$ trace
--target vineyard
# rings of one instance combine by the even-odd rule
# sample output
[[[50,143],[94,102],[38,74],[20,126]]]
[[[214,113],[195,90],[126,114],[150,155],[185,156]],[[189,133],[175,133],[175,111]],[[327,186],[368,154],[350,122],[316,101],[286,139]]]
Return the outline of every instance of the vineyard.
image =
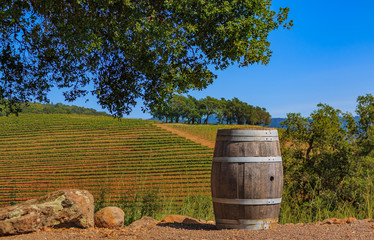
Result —
[[[213,150],[217,129],[254,127],[247,125],[210,125],[164,124],[152,121],[129,119],[117,119],[105,116],[42,114],[21,114],[20,116],[0,117],[0,206],[12,205],[58,189],[69,188],[85,189],[94,194],[96,211],[106,205],[120,206],[125,212],[125,223],[129,224],[145,215],[160,219],[169,214],[180,214],[213,221],[213,209],[210,193],[210,175]],[[280,130],[282,158],[284,171],[284,183],[280,216],[280,223],[318,221],[332,217],[355,217],[359,219],[372,218],[374,213],[372,205],[374,197],[373,178],[374,161],[372,157],[360,152],[366,145],[355,146],[360,142],[342,140],[338,143],[336,139],[323,136],[317,151],[311,153],[314,159],[322,159],[315,168],[302,168],[309,162],[302,158],[307,150],[305,141],[296,139],[298,132],[289,130]],[[344,152],[345,148],[331,152],[328,159],[322,154],[328,144],[350,145],[350,149],[357,152]],[[349,166],[348,173],[341,170],[330,171],[335,166]],[[319,183],[326,181],[324,185],[314,185],[315,178]],[[201,145],[202,140],[209,143],[209,147]],[[333,180],[339,183],[327,185]],[[336,131],[324,131],[328,134]],[[339,118],[335,121],[340,124]],[[371,144],[368,149],[372,151]]]
[[[0,205],[9,205],[40,196],[47,192],[63,188],[77,188],[89,190],[97,199],[105,197],[105,201],[109,203],[115,203],[121,198],[149,192],[156,192],[176,203],[182,201],[187,195],[200,194],[206,195],[210,194],[210,174],[212,149],[208,148],[162,129],[154,125],[152,121],[128,119],[115,119],[111,117],[99,116],[22,114],[18,117],[0,117]]]
[[[181,135],[188,135],[192,136],[198,140],[206,140],[213,149],[216,138],[217,130],[220,129],[225,129],[242,128],[240,129],[249,128],[262,128],[261,126],[249,125],[229,125],[213,124],[215,125],[209,124],[184,124],[174,123],[170,123],[168,124],[158,124],[158,126],[161,126],[166,125],[168,129],[174,129],[183,134]]]

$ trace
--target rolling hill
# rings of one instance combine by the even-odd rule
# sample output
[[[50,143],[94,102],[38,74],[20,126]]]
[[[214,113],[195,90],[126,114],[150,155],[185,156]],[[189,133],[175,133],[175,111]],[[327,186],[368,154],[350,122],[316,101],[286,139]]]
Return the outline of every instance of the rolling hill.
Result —
[[[211,158],[213,149],[206,147],[156,126],[153,121],[128,119],[116,119],[106,116],[96,116],[65,114],[21,114],[20,116],[0,117],[0,205],[9,205],[42,195],[46,192],[64,188],[76,188],[85,189],[91,192],[97,200],[104,200],[109,204],[114,204],[124,197],[129,198],[139,195],[146,194],[152,191],[165,198],[177,203],[184,199],[188,194],[210,194],[210,178]]]

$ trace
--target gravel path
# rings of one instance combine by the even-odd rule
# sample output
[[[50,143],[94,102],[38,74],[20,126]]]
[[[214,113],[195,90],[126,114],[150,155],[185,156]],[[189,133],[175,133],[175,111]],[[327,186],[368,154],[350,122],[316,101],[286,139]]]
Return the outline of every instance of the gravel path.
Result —
[[[362,220],[358,220],[348,224],[322,224],[318,223],[300,224],[294,224],[278,225],[275,229],[255,231],[247,230],[217,230],[214,225],[208,224],[195,224],[195,225],[150,223],[126,227],[117,230],[95,228],[91,229],[45,229],[34,233],[15,236],[9,236],[0,238],[6,240],[73,240],[96,239],[124,239],[128,240],[139,239],[212,239],[273,239],[329,239],[333,240],[338,239],[374,239],[374,222],[370,222]]]

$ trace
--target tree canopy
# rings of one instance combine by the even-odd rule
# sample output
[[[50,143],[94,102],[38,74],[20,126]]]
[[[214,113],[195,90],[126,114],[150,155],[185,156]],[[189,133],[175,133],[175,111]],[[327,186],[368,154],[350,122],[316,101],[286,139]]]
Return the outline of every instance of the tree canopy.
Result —
[[[292,25],[292,21],[287,21],[289,8],[280,8],[278,12],[271,10],[272,0],[234,0],[230,1],[206,0],[111,0],[104,1],[89,0],[11,0],[0,3],[0,104],[11,112],[18,111],[17,103],[36,100],[47,102],[47,92],[53,87],[63,88],[65,99],[71,101],[90,93],[86,86],[93,86],[92,94],[96,95],[100,104],[114,115],[119,116],[129,113],[138,101],[143,101],[146,109],[171,97],[173,93],[184,93],[192,89],[202,89],[208,86],[216,77],[209,68],[224,69],[233,64],[246,66],[257,63],[267,65],[272,54],[268,37],[270,32],[282,26],[289,29]]]
[[[239,100],[238,98],[233,98],[232,100],[228,100],[221,98],[220,100],[209,96],[199,100],[191,96],[185,97],[181,95],[174,95],[173,97],[163,104],[159,104],[149,110],[153,117],[166,122],[177,123],[181,121],[188,123],[203,123],[207,124],[210,116],[217,118],[219,124],[227,123],[225,124],[239,124],[262,125],[269,125],[271,122],[271,117],[265,108],[255,107]]]
[[[358,121],[349,113],[343,113],[339,110],[325,104],[319,104],[317,109],[308,117],[303,117],[299,114],[291,113],[287,115],[287,119],[282,123],[285,130],[282,134],[282,157],[284,161],[285,182],[287,182],[288,197],[292,199],[309,212],[315,213],[321,209],[333,210],[347,203],[360,209],[362,205],[373,202],[372,198],[367,198],[374,191],[374,98],[372,94],[358,97],[356,110]],[[296,214],[301,209],[295,208],[292,213]]]
[[[106,116],[110,116],[105,112],[99,112],[94,109],[90,108],[80,107],[74,105],[70,106],[61,103],[53,104],[30,103],[26,104],[24,103],[19,105],[22,111],[22,113],[41,114],[72,114],[87,115]],[[9,115],[9,111],[7,113],[5,109],[2,111],[0,111],[0,116],[5,116]]]

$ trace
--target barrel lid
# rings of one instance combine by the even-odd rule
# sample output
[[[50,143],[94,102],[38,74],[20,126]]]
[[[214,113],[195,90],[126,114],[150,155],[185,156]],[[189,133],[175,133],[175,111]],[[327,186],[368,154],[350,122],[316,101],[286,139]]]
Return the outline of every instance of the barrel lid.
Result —
[[[217,136],[227,136],[236,137],[234,136],[243,137],[278,137],[278,133],[277,129],[271,128],[250,128],[246,129],[218,129],[217,134]]]

